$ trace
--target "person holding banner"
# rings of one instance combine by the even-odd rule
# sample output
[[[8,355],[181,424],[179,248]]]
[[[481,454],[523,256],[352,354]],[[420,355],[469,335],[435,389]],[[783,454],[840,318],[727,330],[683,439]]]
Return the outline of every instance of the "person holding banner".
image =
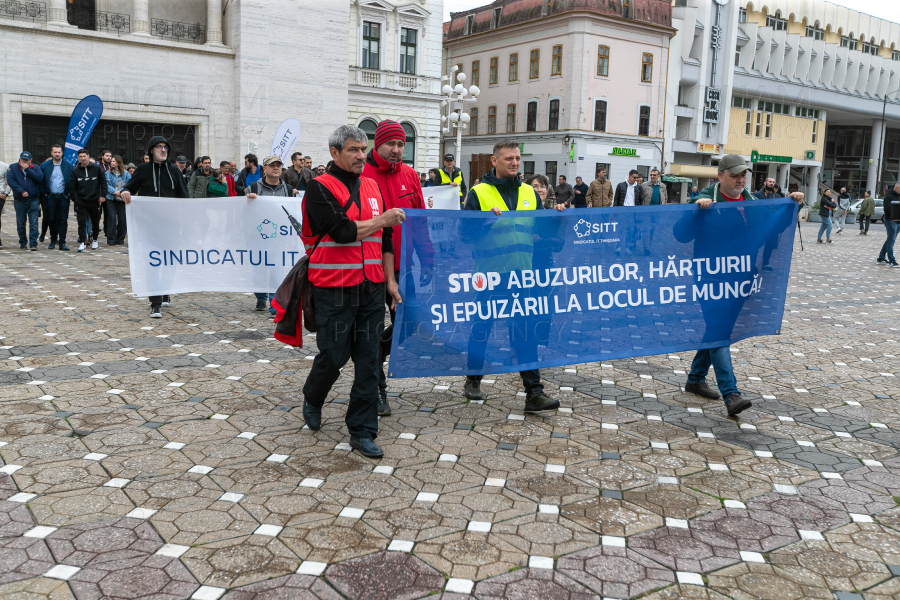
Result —
[[[500,140],[494,146],[491,160],[494,168],[483,176],[481,183],[473,187],[468,194],[463,210],[477,210],[493,212],[497,216],[506,211],[528,211],[545,208],[536,189],[522,182],[517,173],[521,158],[518,141],[512,140]],[[518,269],[532,269],[534,235],[529,228],[513,218],[502,218],[491,223],[487,231],[480,232],[483,243],[475,262],[475,271],[482,273],[494,272],[503,273]],[[526,391],[525,413],[559,409],[559,401],[551,398],[544,393],[538,369],[519,372]],[[520,363],[537,362],[537,323],[527,322],[525,339],[515,330],[513,319],[506,321],[509,329],[509,343]],[[472,371],[484,370],[486,347],[493,323],[492,321],[475,321],[468,343],[468,368]],[[465,396],[470,399],[479,400],[483,398],[480,387],[482,376],[467,376],[464,388]],[[556,204],[556,210],[565,211],[565,204]]]
[[[381,192],[386,209],[426,209],[419,177],[415,170],[402,162],[407,133],[398,122],[391,120],[383,120],[376,128],[373,149],[368,153],[362,176],[375,180]],[[391,410],[387,398],[387,384],[382,355],[382,366],[379,372],[379,401],[377,409],[379,416],[390,416]],[[431,262],[433,252],[429,240],[425,239],[416,245],[420,250],[420,263],[423,267]],[[392,228],[392,245],[396,253],[401,249],[402,227],[398,225]],[[391,296],[387,295],[385,299],[390,311],[392,325],[396,317]],[[430,280],[430,272],[423,268],[421,280]],[[399,260],[395,264],[395,279],[399,282]],[[382,340],[389,348],[390,338]],[[429,205],[433,207],[433,201],[429,199]]]
[[[168,162],[170,147],[166,138],[159,136],[154,136],[149,139],[148,153],[152,155],[152,160],[141,164],[136,168],[133,176],[120,193],[120,198],[127,204],[131,202],[131,195],[152,197],[185,198],[189,197],[187,186],[180,170],[174,165]],[[170,296],[150,296],[151,309],[150,318],[162,318],[161,306],[168,306],[171,301]]]
[[[331,133],[328,142],[334,165],[310,183],[302,202],[303,220],[301,237],[309,257],[308,278],[313,287],[312,298],[302,300],[313,303],[319,350],[303,388],[304,401],[303,414],[308,428],[318,430],[321,426],[321,410],[329,392],[340,375],[340,370],[351,357],[354,362],[355,374],[345,420],[350,436],[350,445],[366,457],[381,458],[384,452],[374,441],[378,433],[378,377],[381,337],[384,327],[384,293],[390,294],[393,309],[401,301],[395,276],[391,228],[406,219],[403,210],[396,207],[387,211],[376,181],[362,175],[366,160],[367,135],[355,126],[343,125]]]

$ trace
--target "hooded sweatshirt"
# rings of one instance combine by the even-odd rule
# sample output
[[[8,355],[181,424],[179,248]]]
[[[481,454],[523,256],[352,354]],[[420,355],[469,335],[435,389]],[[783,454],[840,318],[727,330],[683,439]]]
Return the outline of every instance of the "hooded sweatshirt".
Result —
[[[88,201],[99,202],[99,198],[106,198],[108,190],[105,173],[99,164],[95,163],[84,166],[76,164],[73,169],[70,177],[67,191],[70,198],[77,202],[83,202]]]
[[[156,197],[189,198],[189,193],[182,173],[176,166],[168,162],[162,163],[157,163],[152,161],[138,165],[131,179],[123,189],[134,195]],[[155,136],[150,139],[147,150],[160,143],[167,143],[166,139],[160,136]]]

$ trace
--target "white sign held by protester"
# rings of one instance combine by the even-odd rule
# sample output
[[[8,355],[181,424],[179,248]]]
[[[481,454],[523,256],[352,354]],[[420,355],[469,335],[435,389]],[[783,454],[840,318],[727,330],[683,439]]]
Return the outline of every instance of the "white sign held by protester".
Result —
[[[433,209],[452,210],[461,210],[460,202],[459,189],[460,188],[448,185],[446,186],[422,187],[422,193],[427,208],[429,196],[433,199]]]
[[[129,227],[129,259],[133,294],[139,296],[164,295],[197,292],[275,292],[294,264],[304,253],[303,244],[284,209],[298,221],[302,221],[301,205],[303,193],[293,198],[259,196],[255,201],[242,196],[193,200],[132,196],[132,202],[126,206],[126,216]]]
[[[289,118],[282,122],[277,131],[273,140],[271,150],[271,154],[280,157],[284,166],[290,166],[289,156],[300,135],[301,129],[299,121],[293,118]]]

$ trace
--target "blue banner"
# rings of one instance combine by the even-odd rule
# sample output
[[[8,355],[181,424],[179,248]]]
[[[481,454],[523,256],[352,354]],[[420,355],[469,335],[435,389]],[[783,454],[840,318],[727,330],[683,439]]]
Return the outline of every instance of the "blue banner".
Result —
[[[724,346],[749,337],[780,334],[797,220],[797,205],[789,199],[718,203],[704,210],[692,204],[504,213],[500,216],[474,211],[407,210],[400,260],[402,303],[397,311],[388,373],[394,378],[501,373]]]
[[[103,112],[103,104],[100,98],[94,94],[86,97],[80,101],[74,110],[70,118],[64,152],[64,160],[73,166],[77,160],[77,152],[85,147]]]

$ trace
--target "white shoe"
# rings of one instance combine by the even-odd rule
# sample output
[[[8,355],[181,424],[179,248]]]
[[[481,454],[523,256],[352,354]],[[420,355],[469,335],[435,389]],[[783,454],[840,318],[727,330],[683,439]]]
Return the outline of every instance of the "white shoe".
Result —
[[[93,241],[91,245],[91,249],[94,250],[98,249],[98,243],[95,239],[95,241]]]
[[[80,243],[80,244],[77,251],[80,252],[84,252],[86,248],[85,243]]]

